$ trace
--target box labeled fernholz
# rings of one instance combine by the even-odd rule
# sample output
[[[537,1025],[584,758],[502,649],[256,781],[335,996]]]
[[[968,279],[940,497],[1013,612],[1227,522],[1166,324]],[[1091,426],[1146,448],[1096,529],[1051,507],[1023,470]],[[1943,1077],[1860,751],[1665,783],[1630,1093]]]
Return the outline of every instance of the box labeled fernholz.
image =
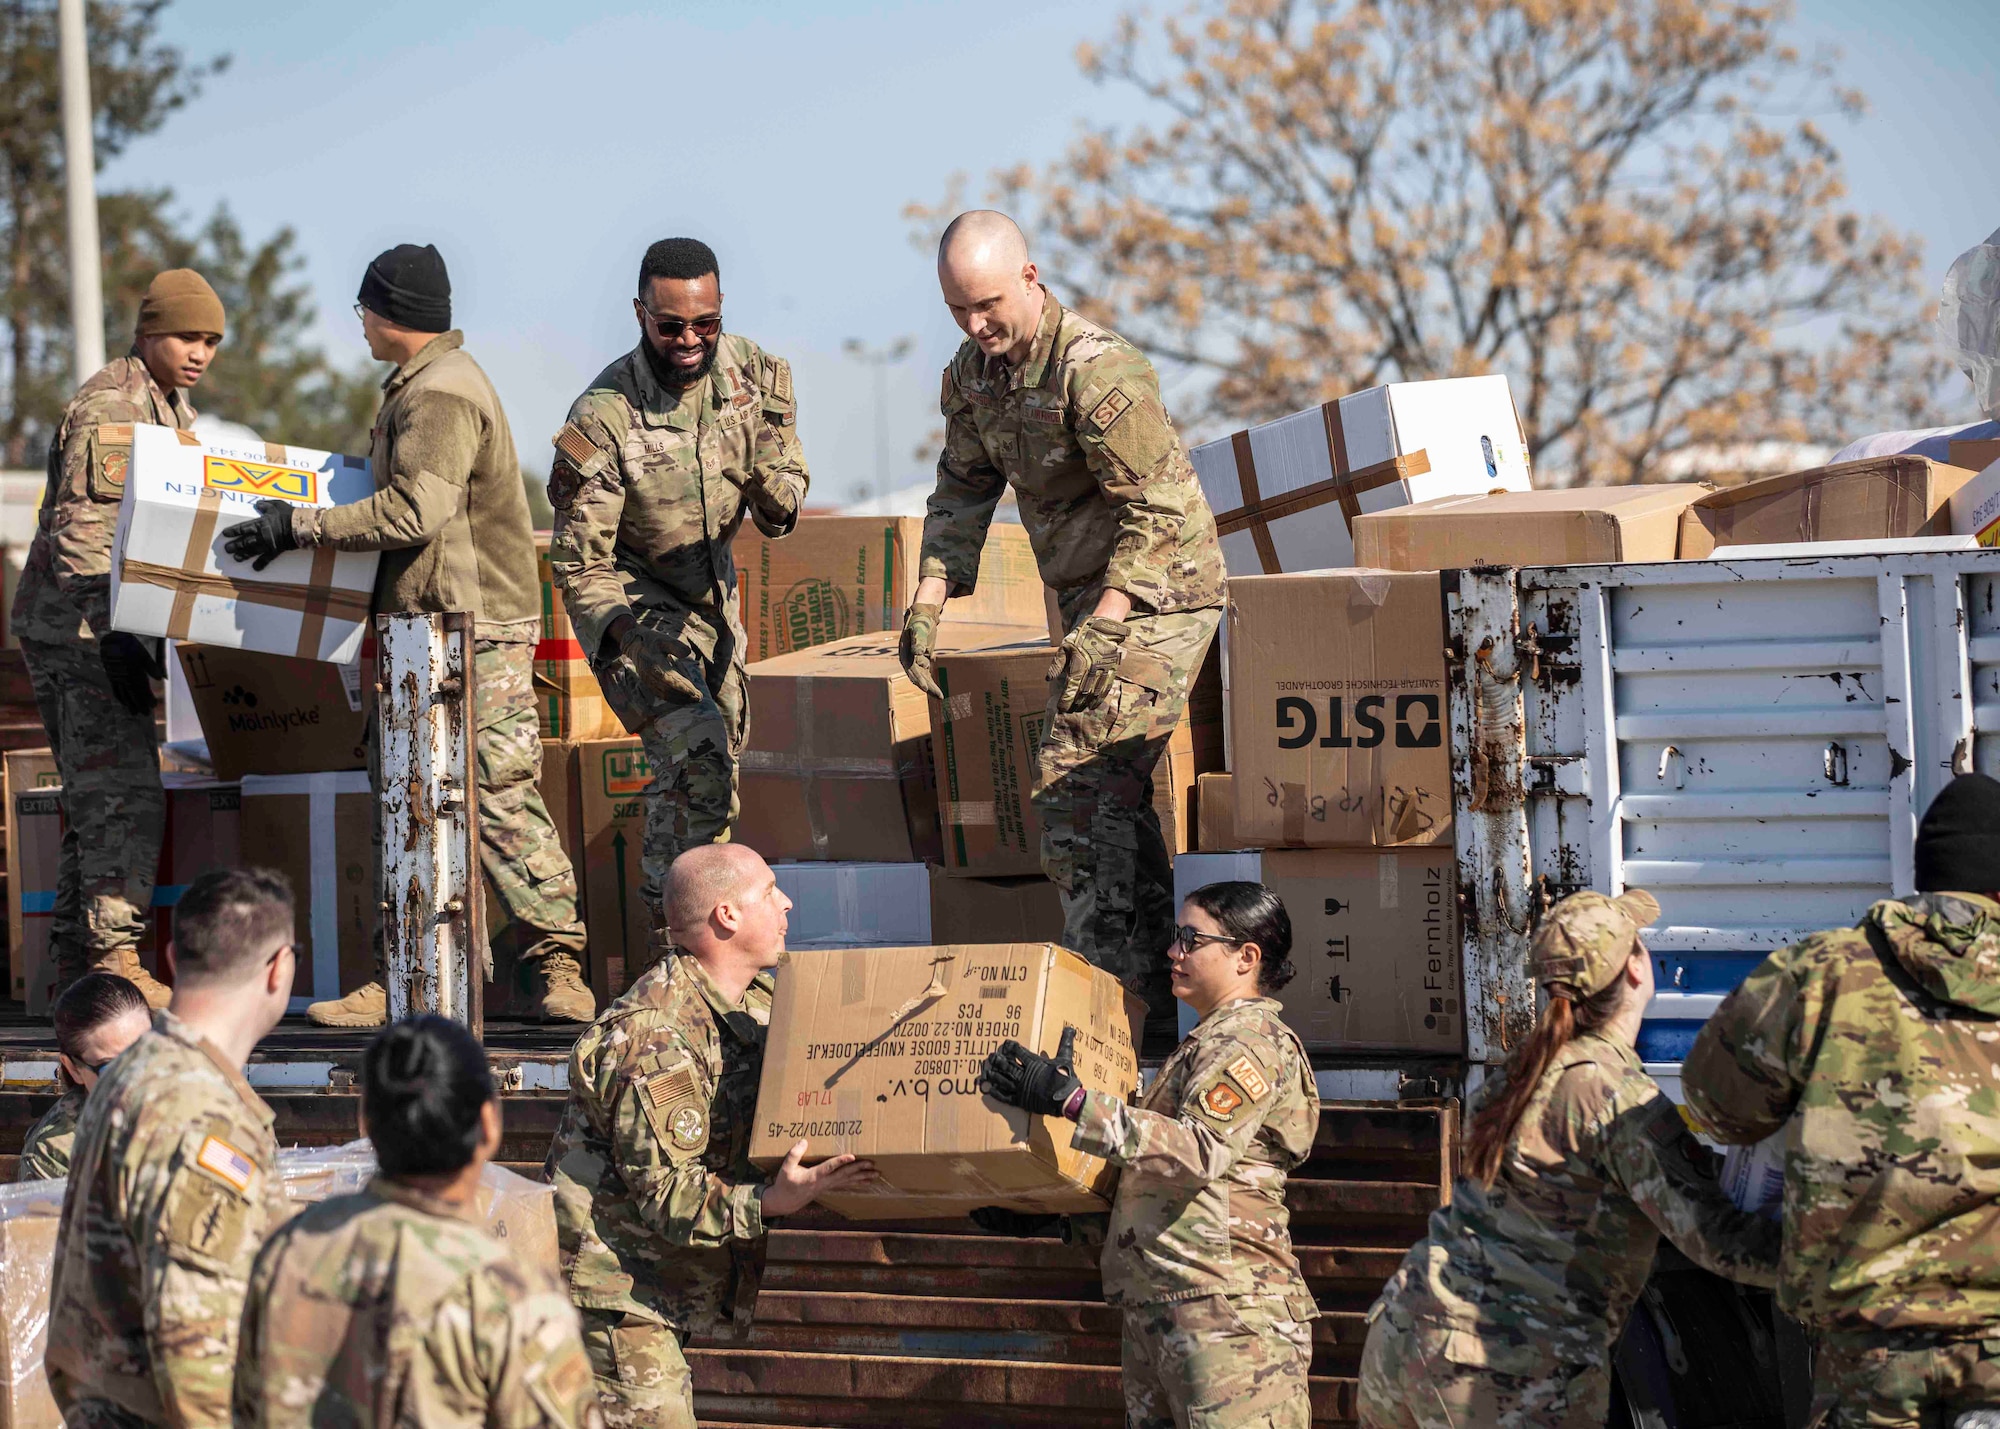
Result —
[[[800,1138],[814,1161],[849,1151],[872,1161],[881,1179],[871,1187],[821,1198],[835,1212],[853,1219],[956,1217],[990,1204],[1025,1211],[1064,1212],[1104,1209],[1115,1178],[1115,1168],[1071,1148],[1069,1123],[1004,1106],[980,1092],[976,1083],[984,1058],[1007,1038],[1052,1055],[1066,1026],[1076,1027],[1075,1071],[1085,1086],[1127,1099],[1138,1087],[1137,1035],[1145,1010],[1112,976],[1053,944],[1033,943],[796,951],[777,979],[750,1153],[757,1165],[774,1168]]]
[[[274,498],[313,508],[347,504],[373,495],[374,483],[367,460],[308,449],[242,442],[202,443],[191,433],[144,424],[100,429],[101,441],[112,444],[129,431],[130,455],[114,545],[110,590],[111,624],[116,629],[138,634],[349,664],[358,657],[372,602],[379,554],[318,548],[283,553],[261,571],[224,553],[222,531],[254,516],[257,501]],[[105,458],[108,468],[121,455],[115,448]]]

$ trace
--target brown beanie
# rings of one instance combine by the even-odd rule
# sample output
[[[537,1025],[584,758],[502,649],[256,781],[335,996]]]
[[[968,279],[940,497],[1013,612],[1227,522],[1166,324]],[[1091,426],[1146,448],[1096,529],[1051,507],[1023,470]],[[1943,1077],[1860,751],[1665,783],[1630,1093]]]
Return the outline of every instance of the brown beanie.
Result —
[[[225,316],[222,302],[208,282],[191,268],[163,271],[152,280],[141,303],[136,332],[139,337],[185,333],[211,333],[220,336],[225,332]]]

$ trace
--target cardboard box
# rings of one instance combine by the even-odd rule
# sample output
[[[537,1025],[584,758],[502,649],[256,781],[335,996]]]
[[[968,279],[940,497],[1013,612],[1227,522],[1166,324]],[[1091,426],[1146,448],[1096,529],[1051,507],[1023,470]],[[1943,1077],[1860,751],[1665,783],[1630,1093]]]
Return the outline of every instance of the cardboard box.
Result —
[[[490,1021],[530,1015],[529,983],[518,954],[539,936],[535,930],[513,923],[494,895],[490,884],[484,883],[485,924],[494,960],[494,978],[485,988],[484,1013]],[[580,917],[583,913],[584,849],[580,793],[577,776],[577,745],[546,738],[541,743],[541,762],[537,786],[578,881]],[[604,988],[595,988],[601,1007],[610,1000]]]
[[[152,425],[99,428],[100,444],[129,433],[130,448],[111,567],[110,610],[112,627],[139,634],[348,664],[357,659],[370,612],[380,553],[339,551],[326,546],[282,554],[260,571],[223,553],[222,531],[239,520],[254,518],[256,501],[275,498],[315,508],[350,503],[374,494],[370,464],[363,459],[306,449],[234,441],[200,442],[194,434]],[[115,450],[104,461],[108,470],[119,462]]]
[[[928,700],[903,674],[897,655],[900,631],[855,636],[749,666],[750,740],[739,761],[741,815],[734,836],[774,861],[922,862],[942,858]],[[941,652],[984,643],[1038,638],[1039,631],[946,620],[938,632]]]
[[[244,777],[241,786],[241,837],[251,862],[284,872],[291,881],[302,948],[291,1005],[296,1012],[312,1001],[338,997],[370,980],[375,966],[373,939],[378,920],[373,829],[377,803],[366,771]]]
[[[4,779],[4,847],[9,853],[8,903],[9,995],[17,1001],[25,1000],[25,968],[23,960],[23,921],[21,891],[25,887],[20,869],[23,834],[16,824],[15,794],[55,788],[61,783],[55,760],[50,748],[7,751],[0,759],[0,779]],[[38,887],[45,882],[54,887],[54,873],[40,873],[35,878]]]
[[[49,945],[65,827],[57,784],[10,791],[9,878],[10,926],[18,919],[21,932],[12,956],[15,994],[32,1016],[45,1015],[52,999],[55,976]],[[198,776],[168,771],[162,774],[166,795],[166,817],[149,918],[138,949],[142,965],[166,983],[157,955],[171,937],[171,913],[186,885],[201,873],[241,863],[238,786]]]
[[[792,900],[786,944],[790,949],[926,944],[933,941],[926,863],[853,863],[792,862],[773,865],[778,887]]]
[[[952,873],[986,878],[1040,873],[1041,825],[1032,801],[1039,746],[1047,720],[1048,673],[1057,652],[1031,632],[1010,632],[1007,637],[940,653],[937,678],[946,698],[930,701],[930,720],[940,788],[939,810],[943,826],[942,862]],[[1192,837],[1190,812],[1197,769],[1194,722],[1186,717],[1171,736],[1153,774],[1153,803],[1169,854],[1185,851]],[[1214,724],[1204,723],[1204,747],[1212,763],[1220,764],[1219,739],[1208,738]]]
[[[545,739],[577,741],[625,737],[628,733],[605,701],[597,678],[590,666],[554,584],[550,555],[551,532],[536,532],[541,607],[541,628],[534,658],[532,675],[541,733]]]
[[[1064,934],[1065,915],[1056,886],[1047,877],[979,878],[950,876],[940,867],[929,869],[929,921],[932,939],[945,944],[968,943],[981,939],[1015,943],[1060,942]]]
[[[1974,475],[1971,471],[1913,456],[1902,455],[1854,461],[1760,480],[1715,492],[1689,505],[1681,516],[1680,559],[1708,558],[1720,547],[1784,543],[1876,539],[1952,534],[1948,499]]]
[[[1217,519],[1226,567],[1231,576],[1293,572],[1357,564],[1350,527],[1359,515],[1447,496],[1531,489],[1529,454],[1505,376],[1485,376],[1382,385],[1193,448],[1189,457]]]
[[[1952,534],[1973,536],[1981,546],[2000,546],[2000,455],[1950,496],[1949,508]],[[1963,447],[1991,445],[2000,449],[2000,442],[1990,443],[1953,443],[1954,452]]]
[[[247,774],[268,775],[365,769],[368,716],[364,711],[360,662],[346,666],[218,646],[180,644],[176,650],[188,694],[194,705],[216,778],[233,781]]]
[[[1483,565],[1522,566],[1672,560],[1677,556],[1682,510],[1713,490],[1703,483],[1574,488],[1445,497],[1357,517],[1353,524],[1355,566],[1406,571],[1425,571]]]
[[[917,580],[924,518],[805,515],[789,535],[773,541],[746,521],[734,541],[741,617],[748,636],[747,659],[755,662],[868,632],[899,632]],[[1037,626],[1043,622],[1043,585],[1026,533],[1019,525],[996,521],[989,530],[974,592],[948,602],[948,622]]]
[[[1947,453],[1950,464],[1969,471],[1980,472],[2000,459],[2000,439],[1986,438],[1967,440],[1953,440],[1948,443]]]
[[[1233,775],[1227,772],[1210,772],[1200,775],[1196,802],[1198,823],[1198,850],[1204,852],[1236,850],[1244,846],[1237,837],[1234,821]]]
[[[1442,602],[1438,574],[1343,570],[1229,579],[1228,588],[1230,634],[1233,819],[1236,837],[1254,846],[1355,846],[1451,842],[1450,744],[1447,735]]]
[[[653,775],[642,744],[636,737],[583,742],[575,747],[577,795],[583,853],[576,866],[581,877],[591,983],[602,1004],[620,994],[649,964],[650,913],[640,896],[645,791]]]
[[[1067,1123],[1002,1106],[978,1092],[975,1079],[985,1055],[1006,1037],[1051,1054],[1066,1024],[1076,1026],[1075,1068],[1084,1085],[1128,1098],[1139,1086],[1136,1047],[1144,1008],[1107,973],[1053,944],[1031,943],[811,951],[794,954],[777,980],[750,1154],[759,1167],[774,1167],[801,1137],[814,1160],[850,1151],[873,1161],[882,1179],[870,1189],[821,1198],[835,1212],[856,1219],[962,1216],[981,1204],[1050,1212],[1103,1209],[1115,1179],[1115,1168],[1070,1148]]]

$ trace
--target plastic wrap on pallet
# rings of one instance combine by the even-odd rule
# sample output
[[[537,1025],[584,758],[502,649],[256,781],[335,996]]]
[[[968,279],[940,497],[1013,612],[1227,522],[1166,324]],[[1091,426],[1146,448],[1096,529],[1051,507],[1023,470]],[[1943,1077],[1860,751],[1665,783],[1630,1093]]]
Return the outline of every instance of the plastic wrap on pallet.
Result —
[[[2000,418],[2000,229],[1958,257],[1947,272],[1936,321],[1939,338],[1967,375],[1981,409],[1992,417]]]

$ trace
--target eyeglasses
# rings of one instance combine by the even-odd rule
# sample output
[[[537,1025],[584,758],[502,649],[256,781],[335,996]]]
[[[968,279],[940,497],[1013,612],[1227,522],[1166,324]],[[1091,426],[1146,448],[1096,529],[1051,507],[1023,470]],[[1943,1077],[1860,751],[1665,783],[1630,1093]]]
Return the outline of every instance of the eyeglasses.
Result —
[[[1204,933],[1189,925],[1177,925],[1173,942],[1184,955],[1190,955],[1204,944],[1218,944],[1228,946],[1240,946],[1250,940]]]
[[[357,301],[352,308],[354,315],[365,322],[366,310],[363,304]]]
[[[635,299],[635,305],[650,323],[655,333],[664,341],[678,340],[687,330],[692,329],[698,337],[705,339],[713,338],[721,331],[722,319],[719,315],[690,321],[677,318],[663,318],[655,314],[640,301]]]

